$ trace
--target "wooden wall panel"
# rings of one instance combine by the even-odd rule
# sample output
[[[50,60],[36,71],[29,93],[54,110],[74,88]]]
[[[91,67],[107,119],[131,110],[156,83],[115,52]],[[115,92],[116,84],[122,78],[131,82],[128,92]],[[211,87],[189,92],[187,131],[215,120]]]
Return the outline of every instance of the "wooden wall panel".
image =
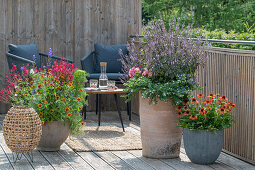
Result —
[[[197,76],[198,81],[203,88],[203,91],[197,91],[194,93],[199,93],[201,92],[207,95],[211,92],[226,95],[230,101],[234,102],[238,106],[233,112],[233,116],[235,120],[233,127],[225,130],[224,150],[229,153],[234,155],[242,159],[250,162],[255,164],[255,94],[255,51],[241,50],[228,49],[220,48],[212,48],[208,50],[209,56],[206,66],[203,68],[199,68]]]
[[[5,55],[8,44],[26,44],[33,43],[37,44],[40,51],[47,53],[49,48],[53,49],[54,55],[65,57],[68,57],[74,60],[77,67],[80,67],[80,59],[94,49],[94,43],[102,43],[107,45],[118,44],[126,44],[129,35],[139,34],[141,26],[141,0],[0,0],[0,80],[0,87],[3,87],[5,80],[4,75],[9,71]],[[109,96],[102,100],[106,102],[104,110],[110,110],[117,109],[113,105],[113,98]],[[8,107],[0,103],[0,113],[6,112]],[[122,102],[121,110],[125,109],[125,104]],[[93,103],[88,109],[90,110],[94,110]],[[91,104],[95,99],[93,97],[89,99]]]

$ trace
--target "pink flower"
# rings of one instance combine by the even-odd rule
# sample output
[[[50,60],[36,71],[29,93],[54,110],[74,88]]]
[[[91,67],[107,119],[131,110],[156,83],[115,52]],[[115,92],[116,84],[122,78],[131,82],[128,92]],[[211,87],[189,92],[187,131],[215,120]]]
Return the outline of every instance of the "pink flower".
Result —
[[[151,77],[152,76],[152,72],[147,71],[149,70],[144,70],[146,71],[143,71],[142,76],[146,76]]]
[[[142,76],[147,76],[149,72],[150,71],[147,70],[143,71]]]
[[[139,73],[140,75],[141,71],[139,67],[132,67],[129,71],[129,77],[133,78],[137,72],[138,73]]]

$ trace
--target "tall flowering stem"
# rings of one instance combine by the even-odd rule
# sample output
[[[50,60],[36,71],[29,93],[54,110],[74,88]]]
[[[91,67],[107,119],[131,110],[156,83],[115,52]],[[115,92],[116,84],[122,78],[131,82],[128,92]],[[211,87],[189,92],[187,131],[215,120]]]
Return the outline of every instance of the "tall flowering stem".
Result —
[[[132,41],[128,46],[129,55],[123,56],[121,61],[123,65],[123,71],[129,76],[128,80],[124,80],[127,87],[126,91],[129,93],[125,96],[130,100],[133,96],[133,93],[140,91],[143,96],[151,99],[156,102],[158,97],[161,100],[166,101],[170,98],[172,98],[174,103],[179,104],[187,97],[190,91],[198,87],[195,77],[198,66],[204,64],[207,58],[207,54],[205,51],[205,47],[206,43],[203,43],[199,37],[197,40],[192,39],[191,36],[192,28],[188,27],[180,26],[178,21],[175,20],[169,23],[169,32],[166,28],[162,19],[156,19],[151,22],[143,29],[144,36],[141,40],[138,36],[139,42]],[[135,69],[139,69],[142,73],[139,75]]]

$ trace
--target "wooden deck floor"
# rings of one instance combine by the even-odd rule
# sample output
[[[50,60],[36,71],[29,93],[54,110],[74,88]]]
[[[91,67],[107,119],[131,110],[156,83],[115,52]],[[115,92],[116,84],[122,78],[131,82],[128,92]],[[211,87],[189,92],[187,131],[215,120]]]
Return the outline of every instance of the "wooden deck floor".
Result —
[[[61,150],[57,152],[42,152],[37,150],[33,151],[34,158],[33,162],[29,161],[28,156],[23,156],[21,160],[17,161],[16,163],[12,163],[12,154],[10,150],[6,145],[3,138],[2,130],[1,125],[2,123],[0,118],[0,170],[17,169],[23,170],[38,169],[43,169],[47,170],[54,169],[65,169],[63,170],[72,169],[100,169],[104,170],[111,169],[126,169],[149,170],[165,170],[178,169],[182,170],[185,169],[204,170],[215,169],[226,170],[224,169],[230,170],[241,169],[239,170],[248,169],[255,169],[255,166],[242,161],[227,154],[222,152],[216,163],[212,165],[207,166],[203,165],[199,165],[191,163],[186,154],[184,148],[181,148],[180,158],[176,159],[150,159],[142,157],[142,150],[120,151],[90,152],[75,152],[65,144],[61,145]],[[3,115],[0,115],[0,117],[3,119]]]

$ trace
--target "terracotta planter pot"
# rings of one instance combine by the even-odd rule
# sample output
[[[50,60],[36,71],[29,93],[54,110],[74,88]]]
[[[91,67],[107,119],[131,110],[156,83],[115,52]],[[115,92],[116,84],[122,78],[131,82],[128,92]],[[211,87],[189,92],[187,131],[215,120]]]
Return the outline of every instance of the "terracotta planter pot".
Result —
[[[45,151],[56,151],[60,150],[60,147],[65,141],[69,135],[70,131],[70,124],[69,122],[65,122],[65,124],[59,121],[55,121],[51,122],[46,122],[42,127],[42,134],[41,139],[38,146],[37,147],[38,150]]]
[[[143,99],[139,94],[140,108],[139,106],[140,118],[141,131],[142,147],[142,153],[144,157],[155,158],[174,158],[179,157],[181,141],[182,133],[182,129],[177,127],[177,123],[178,121],[175,106],[173,106],[170,99],[168,103],[160,101],[159,100],[158,104],[149,104],[149,99]]]

